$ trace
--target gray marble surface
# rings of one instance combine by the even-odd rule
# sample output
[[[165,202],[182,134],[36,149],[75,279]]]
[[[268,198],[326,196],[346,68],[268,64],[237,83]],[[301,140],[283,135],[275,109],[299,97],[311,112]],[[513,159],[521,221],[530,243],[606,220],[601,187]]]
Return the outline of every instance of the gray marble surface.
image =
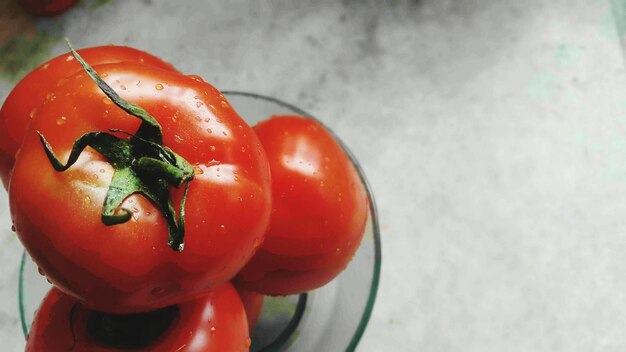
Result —
[[[609,1],[597,0],[507,1],[447,0],[399,1],[191,1],[145,1],[116,1],[89,12],[79,8],[58,19],[63,32],[79,47],[110,43],[136,46],[169,60],[186,73],[198,74],[221,89],[249,91],[273,96],[298,105],[321,119],[342,138],[361,162],[375,192],[381,217],[383,245],[383,268],[377,303],[359,351],[625,351],[626,345],[626,216],[626,104],[624,64]],[[21,246],[8,228],[1,228],[0,243],[0,339],[4,351],[24,349],[17,308],[17,276]],[[0,198],[0,216],[9,219],[5,195]],[[11,87],[0,84],[0,99],[4,99]],[[65,50],[59,43],[54,55]]]

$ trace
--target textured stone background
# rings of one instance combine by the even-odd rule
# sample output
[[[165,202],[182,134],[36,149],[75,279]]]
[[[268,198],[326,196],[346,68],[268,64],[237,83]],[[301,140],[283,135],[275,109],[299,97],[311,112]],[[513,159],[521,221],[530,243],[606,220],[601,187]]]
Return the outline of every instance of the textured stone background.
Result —
[[[59,30],[79,47],[110,43],[139,47],[172,62],[184,72],[198,74],[219,88],[271,95],[303,107],[332,127],[360,159],[373,187],[381,215],[383,246],[383,270],[377,304],[359,351],[625,351],[626,345],[626,216],[626,101],[623,58],[608,0],[504,1],[451,0],[381,1],[185,1],[114,1],[91,11],[80,7],[58,19]],[[0,340],[5,351],[19,351],[23,345],[17,310],[16,283],[21,246],[6,225],[0,231]],[[9,223],[5,195],[0,198],[0,217]],[[12,84],[0,83],[0,100],[8,94]],[[53,47],[53,55],[65,51],[61,43]]]

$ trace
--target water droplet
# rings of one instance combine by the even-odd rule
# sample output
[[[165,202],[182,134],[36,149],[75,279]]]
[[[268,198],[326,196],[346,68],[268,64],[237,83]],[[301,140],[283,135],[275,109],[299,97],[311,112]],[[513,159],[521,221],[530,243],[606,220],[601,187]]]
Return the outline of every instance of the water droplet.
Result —
[[[261,237],[258,237],[253,240],[253,246],[255,249],[259,247],[262,244],[263,240]]]
[[[194,174],[196,175],[200,175],[204,173],[204,172],[200,167],[196,166],[195,168],[194,166]]]
[[[45,276],[45,271],[40,267],[38,267],[38,272],[40,275]]]
[[[200,76],[196,75],[189,75],[188,77],[193,80],[199,82],[204,82],[204,81]]]
[[[244,152],[246,152],[246,148],[245,147],[241,147],[241,151]]]
[[[102,100],[104,104],[109,105],[113,104],[112,100],[107,97],[104,97]]]
[[[99,172],[101,173],[105,173],[105,169],[100,169]]]
[[[203,106],[204,104],[204,103],[199,101],[195,104],[197,109],[198,108],[199,108]]]
[[[213,131],[209,128],[207,128],[206,131],[210,134],[212,134]]]
[[[244,346],[247,350],[251,345],[251,338],[249,337],[247,337],[244,342]]]
[[[60,126],[65,124],[67,121],[66,122],[66,117],[64,116],[62,116],[56,120],[56,124]]]
[[[11,227],[11,231],[14,232],[16,232],[16,228],[15,225],[12,225]]]
[[[227,108],[228,107],[228,103],[224,100],[222,100],[221,103],[220,103],[223,108]]]
[[[100,76],[101,78],[105,78],[108,77],[108,73],[101,73]]]
[[[204,121],[205,122],[207,123],[210,122],[210,118],[205,118]]]
[[[84,202],[86,203],[90,203],[91,201],[91,200],[90,196],[86,195],[84,198]]]
[[[45,101],[54,101],[56,99],[56,95],[54,93],[51,93],[47,94],[47,95],[45,99],[47,100]]]
[[[159,83],[155,85],[155,89],[160,91],[164,89],[164,86],[160,83]]]
[[[210,149],[213,153],[216,149],[216,147],[212,145],[211,147],[210,145]]]
[[[141,80],[138,80],[135,85],[138,86],[141,84]]]
[[[44,64],[41,68],[43,70],[47,69],[49,67],[49,63]],[[74,58],[70,55],[68,59],[65,60],[70,61],[72,61],[70,60]]]
[[[31,119],[34,118],[34,117],[37,113],[38,112],[38,108],[36,107],[32,109],[29,115]]]
[[[121,84],[119,88],[122,90],[126,90],[127,89],[125,85],[122,84],[122,86]]]
[[[163,294],[165,292],[165,288],[163,287],[156,287],[151,290],[151,293],[153,296],[157,296]]]
[[[229,135],[224,131],[222,131],[222,134],[225,136]]]

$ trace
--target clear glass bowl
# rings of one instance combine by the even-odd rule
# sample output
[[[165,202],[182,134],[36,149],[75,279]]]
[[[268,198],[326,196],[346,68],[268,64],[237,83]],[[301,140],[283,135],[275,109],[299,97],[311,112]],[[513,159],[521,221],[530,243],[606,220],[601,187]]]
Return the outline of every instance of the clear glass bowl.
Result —
[[[341,141],[337,138],[354,163],[366,186],[370,202],[370,213],[361,245],[348,267],[332,282],[321,288],[302,295],[266,298],[261,315],[252,336],[252,351],[297,351],[301,352],[354,350],[365,330],[373,308],[378,287],[381,264],[381,245],[377,214],[371,190],[360,167],[354,157]],[[23,331],[26,336],[37,308],[50,286],[39,273],[36,265],[25,252],[20,266],[19,285],[19,308]],[[293,114],[311,117],[311,115],[296,107],[273,98],[242,92],[224,92],[230,103],[251,126],[272,115]]]

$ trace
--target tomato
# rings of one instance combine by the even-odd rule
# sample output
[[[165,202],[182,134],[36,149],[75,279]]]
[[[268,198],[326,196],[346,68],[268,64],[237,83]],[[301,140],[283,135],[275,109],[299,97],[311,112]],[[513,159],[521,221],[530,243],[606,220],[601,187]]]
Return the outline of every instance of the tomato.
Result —
[[[151,312],[128,315],[116,315],[101,313],[87,309],[75,300],[54,288],[47,294],[36,315],[26,345],[26,352],[53,351],[95,352],[103,351],[201,351],[248,351],[250,344],[248,327],[243,306],[234,288],[227,282],[200,298]]]
[[[251,291],[235,287],[240,297],[244,307],[246,313],[249,329],[251,333],[254,329],[255,325],[261,313],[263,307],[264,299],[264,295]]]
[[[0,111],[0,178],[7,189],[10,171],[14,163],[14,156],[21,144],[32,117],[37,113],[37,109],[57,87],[64,84],[66,78],[82,70],[80,65],[75,61],[73,56],[68,53],[56,57],[43,64],[24,77],[14,88],[7,97]],[[92,65],[125,62],[135,62],[168,70],[175,71],[173,66],[152,55],[142,51],[127,47],[109,45],[82,49],[78,51],[83,58]]]
[[[237,114],[218,90],[198,78],[135,63],[119,63],[95,66],[96,71],[125,99],[145,109],[161,125],[163,146],[184,159],[192,168],[193,179],[187,183],[190,188],[168,186],[157,190],[161,196],[171,196],[171,204],[157,203],[144,194],[136,193],[120,198],[115,214],[106,212],[109,197],[122,171],[138,174],[147,169],[119,169],[98,150],[87,147],[66,171],[59,172],[54,169],[37,132],[47,140],[47,145],[64,164],[72,152],[73,145],[78,138],[94,131],[110,131],[120,143],[128,140],[146,144],[147,133],[127,139],[127,134],[140,134],[144,123],[115,105],[84,72],[79,72],[63,82],[38,109],[17,157],[10,184],[9,195],[12,219],[19,238],[33,259],[53,284],[91,309],[114,313],[126,313],[148,311],[201,296],[217,285],[232,278],[251,257],[262,242],[268,224],[271,207],[271,187],[268,163],[260,142],[253,131]],[[127,216],[122,224],[105,223],[105,219]],[[156,178],[143,186],[164,186],[164,179]],[[180,229],[184,209],[184,250]],[[140,163],[143,158],[133,157],[132,162]]]
[[[361,241],[368,213],[368,202],[365,187],[349,157],[330,133],[315,120],[296,116],[277,116],[258,124],[254,128],[267,154],[272,175],[272,190],[273,198],[271,218],[265,241],[253,258],[242,271],[235,281],[244,288],[270,295],[283,295],[301,293],[320,287],[330,281],[344,269],[353,256]]]
[[[61,13],[67,10],[76,4],[79,0],[19,0],[19,2],[26,11],[31,14],[37,16],[53,16]]]

